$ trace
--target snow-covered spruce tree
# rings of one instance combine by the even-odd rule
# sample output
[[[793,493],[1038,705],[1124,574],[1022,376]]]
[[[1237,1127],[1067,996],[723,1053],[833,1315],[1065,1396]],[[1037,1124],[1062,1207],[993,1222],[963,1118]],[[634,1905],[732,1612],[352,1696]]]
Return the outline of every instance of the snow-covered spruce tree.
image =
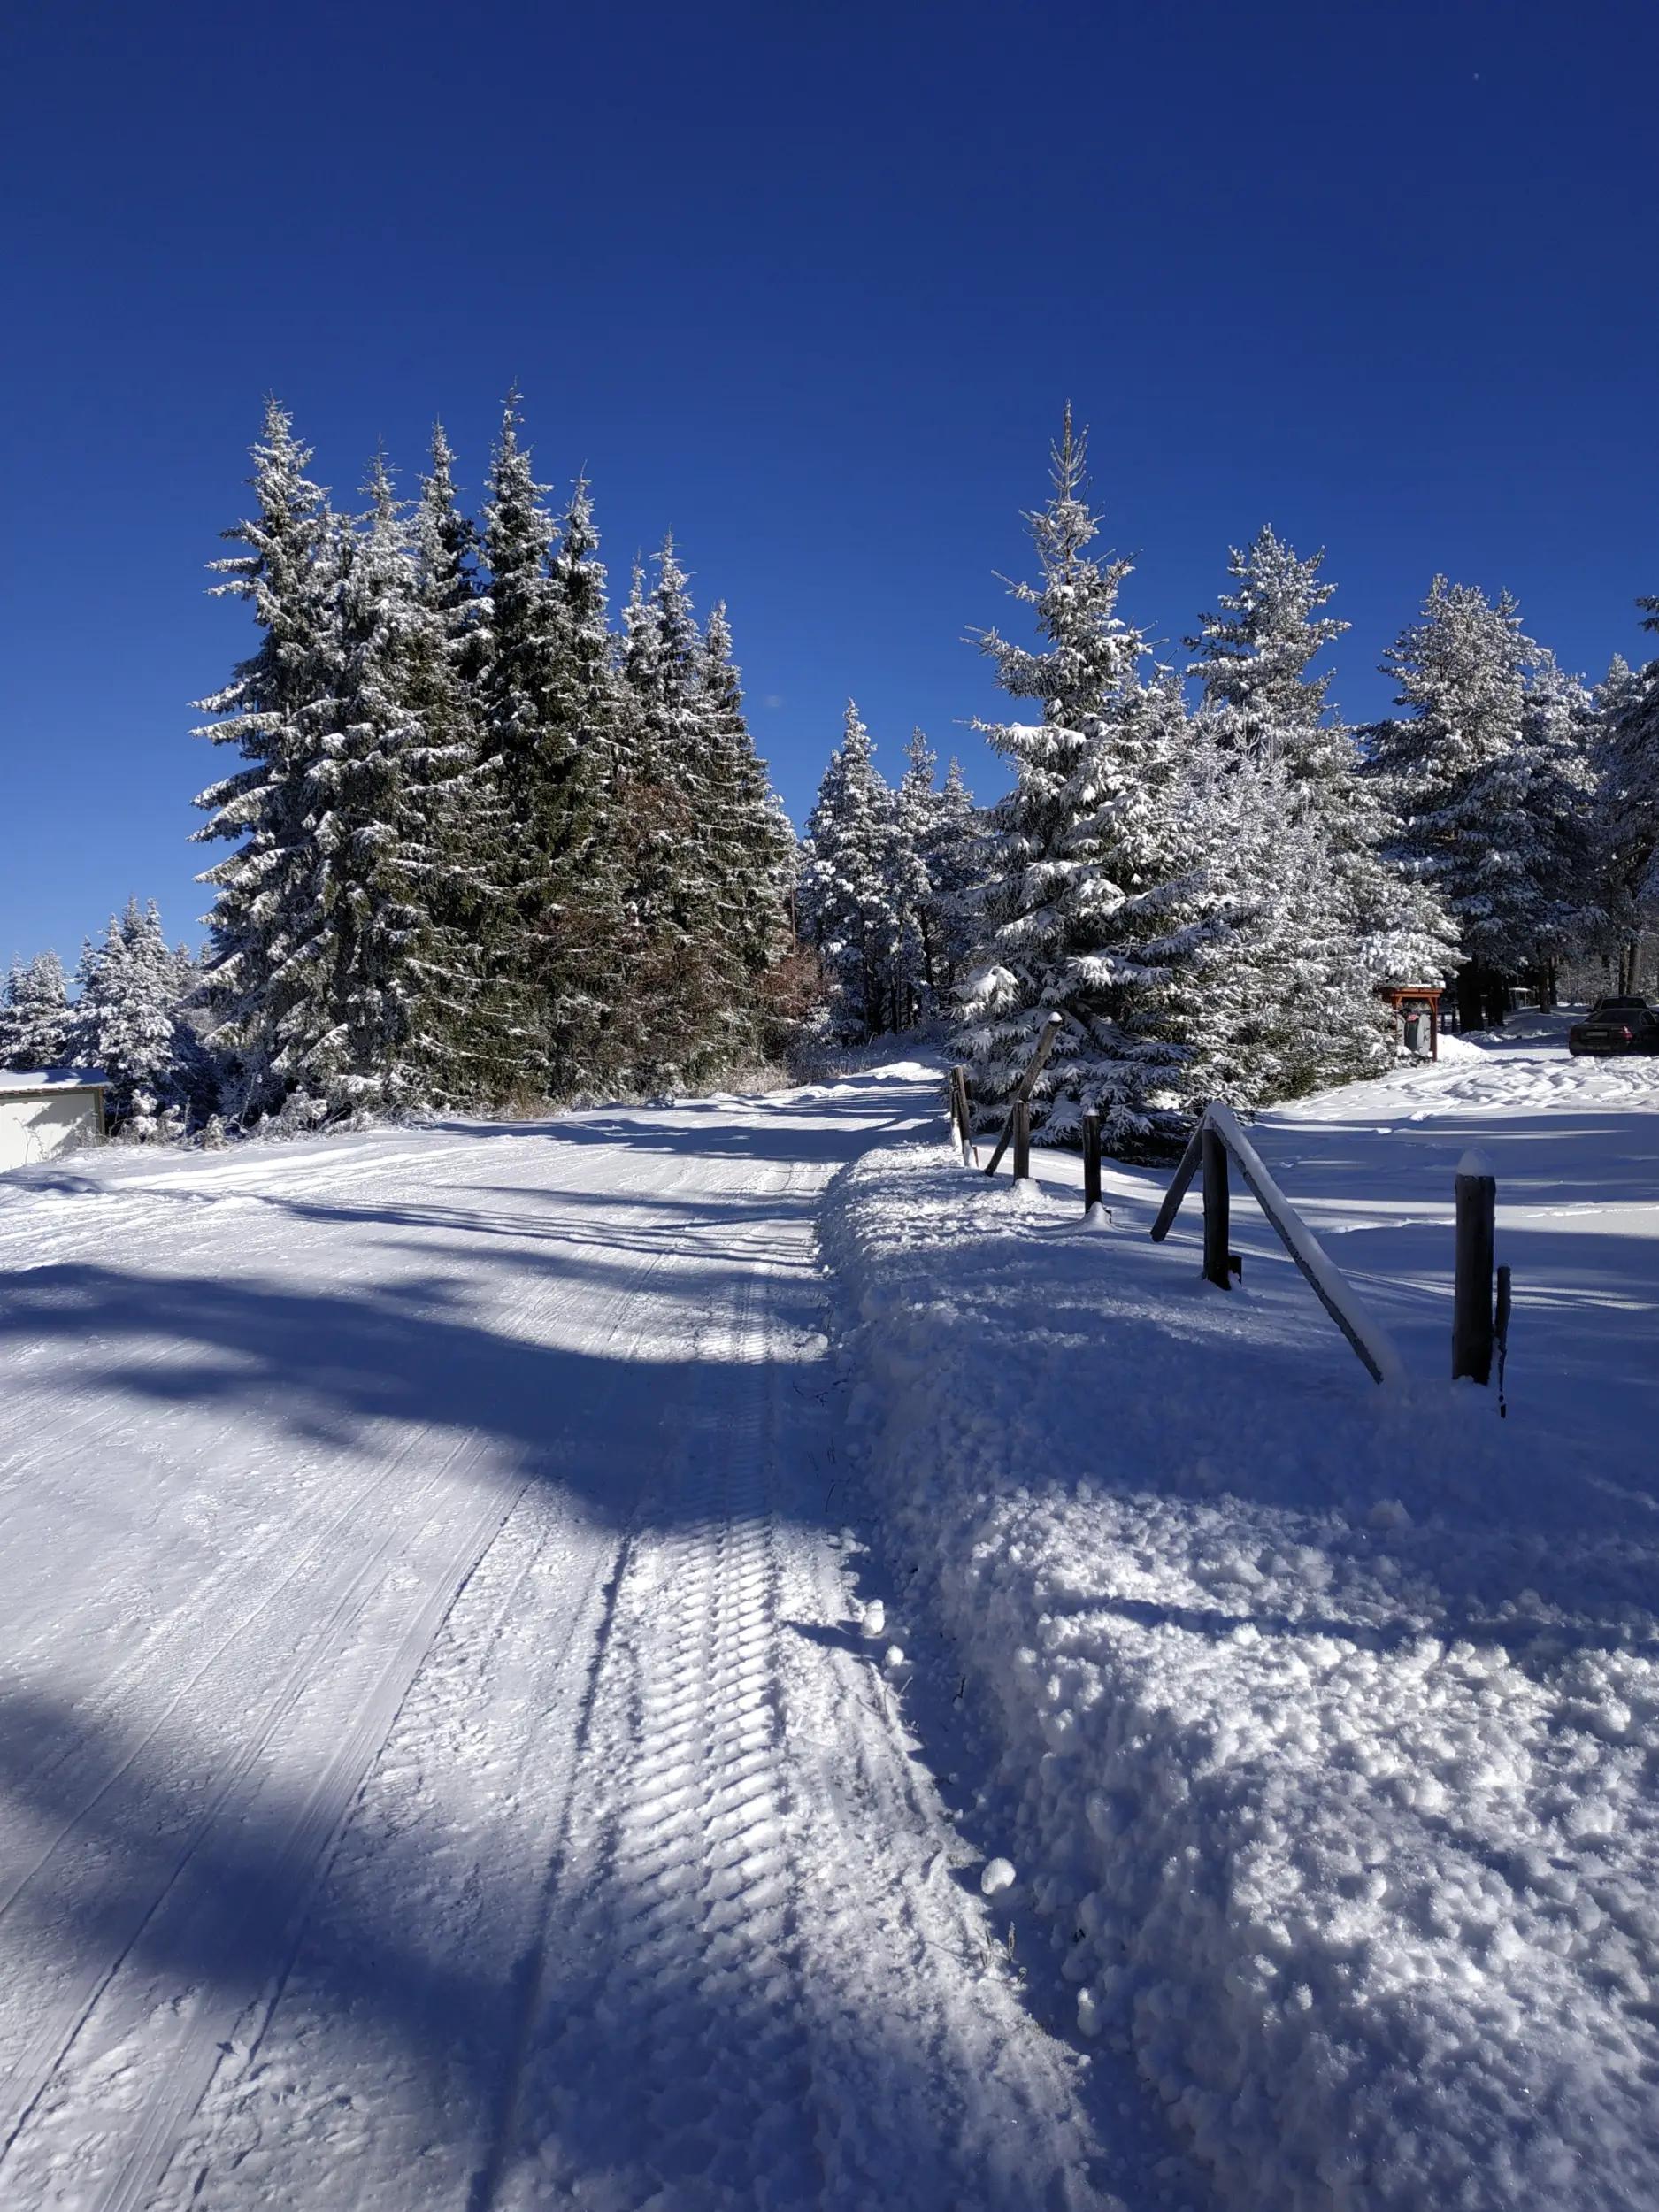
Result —
[[[248,549],[210,565],[227,580],[213,590],[247,601],[261,633],[260,643],[223,690],[199,703],[218,719],[199,733],[238,749],[245,764],[201,794],[196,803],[211,815],[196,839],[229,841],[235,849],[198,879],[213,888],[204,985],[210,1016],[209,1043],[226,1064],[227,1107],[243,1115],[277,1106],[300,1079],[297,1063],[319,1019],[323,968],[314,938],[318,910],[311,769],[320,757],[325,703],[337,680],[337,540],[321,489],[305,475],[311,454],[295,437],[289,415],[272,399],[254,452],[255,513],[224,533]]]
[[[1503,1018],[1507,975],[1538,960],[1554,922],[1547,889],[1549,857],[1542,824],[1533,818],[1534,780],[1524,733],[1529,672],[1538,651],[1521,629],[1518,607],[1507,593],[1494,604],[1479,589],[1435,578],[1419,620],[1403,630],[1381,663],[1409,716],[1379,723],[1363,733],[1366,752],[1394,817],[1393,857],[1432,883],[1453,917],[1459,941],[1457,989],[1460,1020],[1471,1028]]]
[[[979,930],[978,895],[984,878],[985,818],[965,781],[960,762],[953,757],[948,764],[943,784],[934,795],[923,852],[930,884],[926,917],[937,1005],[948,1008],[969,963]]]
[[[86,945],[77,974],[81,991],[73,1011],[74,1050],[81,1063],[101,1069],[111,1080],[105,1102],[112,1125],[141,1139],[158,1134],[160,1115],[173,1109],[182,1114],[201,1102],[200,1048],[184,1018],[184,998],[195,981],[192,972],[166,941],[155,902],[142,909],[132,899],[121,916],[111,918],[104,941]]]
[[[1374,790],[1362,780],[1355,738],[1328,709],[1329,674],[1310,674],[1313,661],[1348,625],[1323,612],[1336,588],[1319,576],[1323,554],[1304,560],[1265,526],[1248,549],[1229,552],[1230,589],[1187,643],[1203,688],[1202,722],[1209,743],[1256,770],[1255,786],[1236,795],[1268,810],[1264,820],[1275,835],[1257,857],[1264,875],[1252,891],[1260,926],[1271,929],[1295,988],[1263,998],[1263,1017],[1278,1033],[1270,1094],[1286,1094],[1378,1069],[1388,1056],[1388,1023],[1374,987],[1415,928],[1418,940],[1409,951],[1435,977],[1449,951],[1435,933],[1432,895],[1390,865],[1381,853],[1386,821]]]
[[[73,1025],[63,965],[56,952],[46,951],[24,963],[12,963],[0,1004],[0,1065],[13,1070],[37,1071],[64,1064],[71,1049]]]
[[[1607,918],[1598,904],[1596,814],[1596,721],[1593,695],[1581,680],[1561,669],[1552,652],[1539,647],[1528,672],[1520,735],[1526,775],[1526,811],[1538,845],[1534,871],[1541,912],[1533,943],[1534,984],[1540,1006],[1556,1003],[1558,964],[1603,931]]]
[[[411,521],[410,577],[397,656],[397,697],[420,733],[411,748],[406,798],[410,818],[400,856],[411,901],[421,917],[422,940],[418,953],[423,1011],[417,1041],[426,1097],[438,1102],[490,1103],[512,1090],[526,1025],[514,987],[491,956],[510,934],[497,873],[508,842],[508,818],[486,745],[477,682],[484,660],[483,615],[475,563],[478,534],[458,505],[449,440],[438,424]]]
[[[1041,578],[1010,588],[1035,617],[1041,641],[1033,650],[987,632],[982,640],[1010,695],[1040,703],[1041,720],[987,726],[986,736],[1014,769],[1014,788],[990,810],[983,934],[976,967],[962,988],[961,1036],[976,1104],[995,1113],[1010,1094],[1051,1012],[1064,1018],[1036,1103],[1050,1140],[1072,1140],[1085,1111],[1099,1110],[1107,1143],[1120,1153],[1159,1145],[1179,1132],[1193,1100],[1212,1086],[1202,974],[1232,926],[1228,903],[1213,889],[1187,757],[1190,735],[1178,683],[1165,672],[1148,670],[1147,640],[1116,611],[1128,561],[1089,557],[1098,526],[1085,500],[1085,443],[1068,412],[1053,459],[1053,497],[1030,521]]]
[[[889,846],[890,897],[899,922],[900,938],[895,957],[894,1026],[902,1029],[937,1012],[948,979],[941,919],[931,863],[942,795],[935,788],[937,757],[918,727],[906,749],[907,769],[893,794]]]
[[[803,840],[797,902],[801,933],[819,955],[828,984],[831,1027],[841,1040],[856,1043],[901,1026],[906,1006],[899,968],[904,930],[895,881],[894,795],[874,764],[872,744],[855,703],[848,701],[842,739],[826,767]]]
[[[595,558],[585,488],[579,488],[557,567],[551,519],[520,439],[517,392],[509,395],[490,477],[482,546],[488,572],[486,653],[479,686],[489,772],[504,807],[504,845],[491,856],[490,872],[504,892],[500,942],[492,949],[493,971],[504,993],[521,981],[534,1032],[524,1039],[518,1087],[571,1093],[593,1079],[594,1033],[607,1012],[593,972],[596,953],[615,933],[593,913],[611,887],[599,841],[610,764],[609,692],[595,691],[594,626],[603,628],[603,573]]]
[[[300,1087],[336,1111],[408,1107],[442,1094],[444,1014],[467,986],[457,933],[442,925],[426,899],[432,876],[431,803],[435,786],[460,766],[412,704],[407,678],[417,620],[414,568],[399,505],[383,457],[375,457],[365,489],[371,504],[360,525],[338,530],[333,695],[317,709],[322,740],[309,775],[317,913],[311,949],[320,989],[309,1034],[296,1025],[284,1058]]]
[[[657,581],[648,594],[637,565],[625,620],[621,663],[623,701],[616,758],[615,815],[623,856],[624,902],[635,984],[632,992],[636,1084],[656,1089],[708,1080],[750,1048],[749,990],[738,941],[725,930],[725,870],[719,834],[720,749],[703,690],[703,647],[671,537],[657,557]]]
[[[1613,924],[1610,948],[1619,989],[1629,993],[1638,987],[1642,932],[1659,922],[1659,659],[1656,656],[1635,672],[1617,661],[1597,694],[1594,738],[1600,783],[1598,813],[1603,872]],[[1638,599],[1646,628],[1659,633],[1659,596]]]
[[[1659,913],[1659,748],[1655,748],[1651,764],[1644,758],[1643,726],[1647,718],[1645,676],[1617,655],[1592,695],[1592,758],[1595,790],[1593,833],[1593,877],[1596,916],[1585,949],[1600,956],[1610,987],[1631,992],[1638,987],[1642,933]],[[1653,707],[1655,733],[1659,735],[1659,697]]]
[[[743,988],[732,1043],[736,1056],[749,1057],[772,1053],[784,1041],[778,1024],[787,1014],[774,987],[774,973],[791,949],[789,906],[795,865],[795,840],[792,826],[767,777],[748,726],[726,605],[717,602],[705,626],[699,661],[698,697],[707,733],[710,786],[709,847],[715,883],[715,926],[736,956]]]
[[[569,767],[561,838],[549,862],[554,902],[542,924],[541,966],[553,1085],[562,1096],[609,1094],[627,1085],[637,1039],[630,1010],[629,926],[624,903],[626,847],[618,836],[616,786],[624,711],[607,615],[607,586],[588,484],[580,478],[562,518],[549,570],[562,644],[550,702],[550,718]]]

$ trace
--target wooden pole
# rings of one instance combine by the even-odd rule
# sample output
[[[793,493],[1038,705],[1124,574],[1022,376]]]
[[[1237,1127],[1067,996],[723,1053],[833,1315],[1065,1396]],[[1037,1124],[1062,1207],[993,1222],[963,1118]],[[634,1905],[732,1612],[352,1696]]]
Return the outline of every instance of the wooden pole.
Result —
[[[1030,1110],[1027,1102],[1022,1099],[1017,1102],[1014,1110],[1013,1156],[1013,1179],[1016,1182],[1030,1179]]]
[[[953,1108],[959,1135],[963,1164],[966,1166],[970,1164],[972,1148],[970,1108],[965,1068],[958,1064],[952,1071]]]
[[[1064,1018],[1057,1010],[1048,1016],[1030,1063],[1015,1092],[1013,1102],[1015,1106],[1028,1100],[1033,1086],[1063,1025]],[[1002,1134],[985,1171],[987,1175],[994,1175],[1013,1135],[1015,1115],[1010,1111]]]
[[[1466,1153],[1455,1177],[1455,1245],[1452,1356],[1453,1379],[1470,1378],[1485,1386],[1490,1379],[1494,1335],[1494,1275],[1495,1179],[1481,1154]]]
[[[1229,1197],[1226,1148],[1218,1132],[1206,1120],[1202,1131],[1202,1161],[1203,1210],[1203,1274],[1206,1280],[1225,1290],[1231,1287],[1229,1256]]]
[[[1083,1162],[1084,1197],[1086,1214],[1100,1203],[1102,1196],[1102,1171],[1100,1118],[1098,1112],[1090,1112],[1085,1115],[1083,1125]]]

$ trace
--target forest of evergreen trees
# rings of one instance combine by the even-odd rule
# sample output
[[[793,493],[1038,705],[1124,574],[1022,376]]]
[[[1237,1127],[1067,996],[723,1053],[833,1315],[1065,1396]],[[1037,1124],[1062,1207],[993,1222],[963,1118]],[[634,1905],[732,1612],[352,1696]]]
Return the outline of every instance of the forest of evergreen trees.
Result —
[[[1209,1096],[1248,1106],[1376,1071],[1395,1049],[1377,983],[1449,980],[1465,1027],[1497,1019],[1521,978],[1549,1001],[1563,963],[1587,963],[1619,988],[1638,984],[1643,928],[1659,917],[1659,658],[1587,687],[1525,634],[1515,603],[1440,579],[1384,657],[1400,713],[1357,729],[1343,722],[1315,664],[1348,626],[1328,611],[1334,587],[1268,527],[1228,560],[1225,585],[1171,667],[1118,609],[1130,563],[1096,552],[1082,439],[1066,416],[1047,505],[1031,516],[1037,576],[1012,588],[1031,636],[980,635],[1018,718],[981,727],[1013,781],[983,809],[916,731],[896,786],[884,779],[855,703],[798,843],[750,741],[724,606],[699,624],[671,540],[611,625],[588,485],[579,480],[557,519],[534,475],[514,394],[507,403],[479,518],[462,512],[442,428],[412,502],[377,456],[357,512],[331,505],[285,411],[272,402],[254,450],[253,499],[214,587],[251,610],[257,645],[204,706],[230,770],[202,795],[211,906],[201,958],[168,948],[155,909],[131,904],[82,955],[74,996],[54,954],[14,965],[0,1001],[0,1065],[100,1064],[117,1124],[134,1137],[434,1107],[488,1110],[711,1087],[816,1041],[854,1046],[927,1022],[948,1022],[987,1115],[1006,1097],[1051,1010],[1065,1018],[1038,1112],[1049,1141],[1066,1141],[1093,1110],[1120,1152],[1162,1145]]]
[[[1659,919],[1659,659],[1634,673],[1620,661],[1590,690],[1524,633],[1515,602],[1436,577],[1422,611],[1384,656],[1402,714],[1363,728],[1343,724],[1313,664],[1348,626],[1326,611],[1335,588],[1268,527],[1231,558],[1217,611],[1200,618],[1185,668],[1166,666],[1118,608],[1130,563],[1093,552],[1099,526],[1086,500],[1085,442],[1067,414],[1047,506],[1031,517],[1037,579],[1012,588],[1036,628],[1035,642],[982,634],[1002,689],[1028,718],[982,726],[1014,778],[1009,793],[977,815],[956,778],[938,795],[922,750],[896,791],[882,780],[855,708],[823,783],[803,847],[801,923],[825,964],[833,1023],[847,1039],[866,1039],[935,1009],[950,1014],[976,1101],[995,1119],[1053,1010],[1065,1018],[1033,1110],[1050,1141],[1067,1141],[1093,1110],[1117,1151],[1158,1147],[1179,1133],[1202,1098],[1252,1106],[1377,1071],[1395,1049],[1379,982],[1448,982],[1464,1028],[1497,1022],[1521,980],[1553,1003],[1561,964],[1574,960],[1626,990],[1635,985],[1643,925]],[[1644,600],[1647,627],[1659,629],[1659,600]]]

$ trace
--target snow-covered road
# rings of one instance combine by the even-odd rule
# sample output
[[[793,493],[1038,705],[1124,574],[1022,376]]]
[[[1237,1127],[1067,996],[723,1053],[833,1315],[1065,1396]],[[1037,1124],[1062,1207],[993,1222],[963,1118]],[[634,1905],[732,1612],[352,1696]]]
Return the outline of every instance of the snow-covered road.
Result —
[[[901,1069],[820,1093],[198,1156],[103,1157],[0,1180],[0,2200],[8,2209],[455,2208],[1034,2207],[1097,2202],[1075,2061],[1033,2026],[872,1646],[847,1624],[813,1214],[834,1166],[934,1112],[923,1071]]]

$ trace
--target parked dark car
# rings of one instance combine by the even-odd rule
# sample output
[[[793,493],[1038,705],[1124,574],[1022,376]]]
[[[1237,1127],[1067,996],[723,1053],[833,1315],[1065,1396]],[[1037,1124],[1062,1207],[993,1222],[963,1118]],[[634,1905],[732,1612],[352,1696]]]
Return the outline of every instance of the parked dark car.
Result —
[[[1574,1055],[1617,1055],[1633,1053],[1659,1054],[1659,1015],[1643,997],[1618,996],[1598,1000],[1583,1020],[1571,1025],[1568,1033],[1569,1050]]]

